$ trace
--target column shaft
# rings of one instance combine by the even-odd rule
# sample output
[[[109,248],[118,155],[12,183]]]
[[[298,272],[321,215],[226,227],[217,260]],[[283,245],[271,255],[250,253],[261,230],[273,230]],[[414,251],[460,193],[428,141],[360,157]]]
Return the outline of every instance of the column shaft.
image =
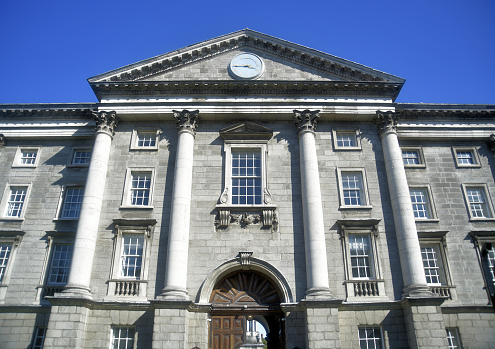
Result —
[[[327,257],[320,183],[315,140],[313,131],[316,126],[316,120],[319,116],[317,111],[310,111],[306,110],[302,112],[295,111],[295,120],[299,130],[300,163],[304,229],[307,284],[306,299],[323,299],[334,298],[331,294],[329,287]]]
[[[72,295],[91,298],[90,283],[94,256],[97,240],[100,217],[105,186],[112,139],[113,137],[113,129],[116,125],[115,112],[110,113],[100,112],[97,116],[97,131],[88,172],[82,204],[78,222],[70,271],[68,282],[63,291],[64,295]]]
[[[420,245],[418,238],[414,214],[410,197],[409,188],[403,163],[402,154],[399,144],[396,129],[397,116],[391,113],[386,115],[378,114],[378,124],[384,125],[381,137],[388,183],[393,213],[397,241],[404,285],[403,296],[431,296],[426,281],[423,265]]]
[[[187,283],[187,271],[189,239],[191,197],[195,131],[198,111],[190,113],[185,110],[181,112],[174,112],[179,124],[178,144],[177,148],[171,209],[165,280],[165,286],[162,292],[161,298],[166,299],[189,300],[186,287]]]

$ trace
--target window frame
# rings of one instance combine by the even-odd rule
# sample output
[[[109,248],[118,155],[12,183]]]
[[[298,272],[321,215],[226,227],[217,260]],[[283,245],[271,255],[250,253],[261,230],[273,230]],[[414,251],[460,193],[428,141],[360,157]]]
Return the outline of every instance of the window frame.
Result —
[[[492,305],[495,304],[495,281],[488,279],[491,278],[491,272],[488,268],[487,261],[487,255],[485,251],[487,246],[487,244],[491,244],[492,249],[495,250],[495,231],[471,231],[470,234],[474,243],[480,266],[482,275],[485,284],[485,288],[488,297]]]
[[[0,284],[0,304],[3,304],[13,271],[13,267],[18,249],[24,235],[23,231],[2,230],[0,233],[0,244],[4,245],[11,244],[11,249],[9,257]]]
[[[229,142],[225,141],[224,147],[225,157],[225,183],[224,194],[226,191],[228,196],[226,204],[233,207],[260,207],[265,205],[266,203],[267,173],[266,163],[267,151],[267,147],[266,142],[251,142],[247,143],[243,142]],[[238,150],[246,150],[244,149],[252,150],[256,149],[259,150],[261,159],[261,204],[232,204],[232,179],[233,178],[232,171],[232,152]]]
[[[428,213],[429,213],[430,217],[424,218],[415,216],[415,222],[433,222],[438,221],[438,217],[437,217],[435,204],[432,193],[430,185],[429,184],[424,186],[418,185],[413,185],[409,186],[409,192],[411,197],[411,190],[420,190],[424,191]],[[413,213],[415,213],[414,208],[415,203],[411,201],[413,209]]]
[[[137,348],[137,333],[136,326],[120,325],[111,325],[110,328],[110,340],[109,349],[113,349],[114,347],[114,340],[118,339],[116,338],[115,337],[114,330],[119,329],[119,330],[126,329],[126,331],[128,331],[132,329],[133,333],[132,338],[132,346],[125,345],[125,348],[121,348],[120,346],[117,346],[121,349],[133,349]],[[125,338],[129,338],[131,337],[127,337]]]
[[[138,129],[133,129],[130,146],[130,150],[137,150],[154,151],[158,150],[159,143],[159,139],[161,132],[161,130],[156,128],[136,128]],[[139,135],[140,133],[144,133],[152,135],[155,134],[155,145],[153,146],[140,146],[138,145],[139,139]]]
[[[470,220],[475,221],[484,221],[495,220],[493,206],[489,191],[488,190],[488,186],[484,183],[464,183],[461,185],[469,217]],[[478,188],[482,190],[483,197],[486,201],[485,205],[487,213],[490,215],[488,216],[478,217],[474,217],[467,191],[471,188]]]
[[[477,168],[481,167],[481,165],[479,155],[476,147],[472,146],[464,146],[458,147],[460,146],[456,146],[452,147],[453,154],[456,164],[457,168]],[[460,158],[459,157],[458,152],[462,152],[460,151],[471,152],[473,156],[472,158],[474,162],[471,164],[465,164],[460,162]]]
[[[155,168],[145,167],[129,167],[126,171],[124,187],[124,191],[120,208],[131,209],[153,209],[153,202],[154,192],[155,178],[156,174],[155,172]],[[149,199],[148,205],[132,205],[131,201],[132,199],[132,187],[133,173],[147,173],[148,171],[150,174],[150,178]]]
[[[448,348],[450,349],[454,348],[461,349],[463,348],[459,330],[459,328],[455,327],[446,327],[446,335],[448,343]],[[454,339],[458,342],[456,343],[451,343],[450,339],[452,338]]]
[[[361,135],[359,129],[352,129],[339,128],[335,129],[332,129],[332,135],[334,150],[362,150]],[[354,137],[355,145],[353,146],[339,146],[338,143],[338,135],[340,134],[352,134]]]
[[[37,326],[34,331],[32,341],[32,345],[28,348],[33,349],[43,349],[44,347],[44,342],[46,338],[47,328],[46,326]],[[38,339],[41,339],[41,343],[39,345],[37,342]],[[40,336],[40,331],[42,332]]]
[[[367,340],[366,342],[367,337],[365,338],[361,338],[361,330],[363,330],[372,329],[375,336],[376,336],[376,331],[378,330],[380,334],[380,346],[377,346],[376,343],[373,343],[373,347],[376,349],[385,349],[385,343],[383,329],[381,326],[367,325],[362,325],[358,326],[358,335],[359,347],[361,347],[361,341],[365,341],[367,345],[365,347],[369,347]]]
[[[133,297],[133,299],[146,299],[147,291],[147,285],[149,278],[150,259],[154,228],[156,224],[156,220],[114,219],[114,239],[110,279],[108,282],[108,287],[106,300],[114,300],[123,297]],[[121,275],[121,263],[124,235],[143,235],[143,244],[141,262],[141,269],[140,278],[126,277]],[[136,295],[120,295],[118,288],[120,283],[128,283],[139,284],[139,289]]]
[[[84,192],[85,188],[84,184],[70,184],[62,186],[60,194],[59,201],[57,208],[56,216],[54,220],[59,220],[76,221],[80,218],[79,217],[82,207],[82,205],[84,197]],[[79,211],[78,217],[67,217],[63,216],[65,209],[66,201],[67,197],[66,197],[69,189],[73,189],[75,188],[82,189],[83,193],[82,191],[81,207]]]
[[[400,147],[401,149],[401,154],[403,162],[403,166],[406,168],[425,168],[426,166],[423,149],[421,146],[403,146],[405,147]],[[418,159],[419,163],[417,164],[405,164],[404,161],[404,152],[407,151],[414,151],[418,153]]]
[[[418,237],[421,250],[422,260],[423,262],[423,247],[434,247],[436,250],[439,275],[440,283],[429,283],[425,281],[432,291],[433,292],[445,297],[455,300],[457,298],[450,268],[450,265],[448,257],[448,249],[446,236],[448,232],[446,231],[418,231]],[[424,261],[423,266],[424,268]]]
[[[342,168],[338,167],[337,170],[337,176],[339,191],[340,205],[339,209],[371,209],[372,207],[369,196],[366,176],[366,172],[365,168]],[[359,173],[361,177],[362,185],[361,191],[362,193],[362,197],[360,197],[362,204],[360,205],[346,205],[345,202],[343,183],[342,180],[343,174],[347,173]]]
[[[4,191],[0,205],[0,211],[1,215],[0,220],[5,220],[20,221],[24,220],[25,215],[27,207],[29,200],[31,188],[31,183],[25,184],[21,184],[7,183],[5,187]],[[16,187],[25,187],[26,191],[19,216],[7,216],[7,211],[10,200],[11,193],[11,189]]]
[[[77,148],[72,148],[71,154],[68,163],[68,167],[81,167],[86,168],[84,167],[89,167],[91,161],[93,150],[89,147],[75,147]],[[74,163],[74,159],[77,152],[88,152],[90,153],[89,157],[89,161],[86,163]]]
[[[16,152],[12,166],[12,167],[17,168],[17,167],[28,168],[35,168],[38,166],[41,153],[41,146],[18,146]],[[36,155],[34,159],[34,163],[32,164],[22,164],[22,159],[23,159],[22,155],[23,151],[27,151],[32,150],[36,151]]]

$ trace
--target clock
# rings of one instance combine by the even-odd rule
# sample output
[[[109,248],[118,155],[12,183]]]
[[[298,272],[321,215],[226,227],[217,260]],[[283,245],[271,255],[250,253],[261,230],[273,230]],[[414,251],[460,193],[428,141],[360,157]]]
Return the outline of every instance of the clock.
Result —
[[[229,70],[235,79],[253,79],[257,78],[263,74],[264,68],[264,64],[261,58],[254,54],[250,53],[243,53],[234,57],[231,61],[229,65]]]

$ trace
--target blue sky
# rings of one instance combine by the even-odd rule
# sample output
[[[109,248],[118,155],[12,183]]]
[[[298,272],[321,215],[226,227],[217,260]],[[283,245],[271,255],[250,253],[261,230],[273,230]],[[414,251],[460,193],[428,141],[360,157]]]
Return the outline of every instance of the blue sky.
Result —
[[[428,0],[402,1],[398,0],[314,1],[254,1],[250,0],[224,1],[153,1],[149,0],[131,1],[86,0],[82,1],[47,1],[0,0],[0,61],[3,71],[0,75],[0,103],[28,103],[93,102],[97,101],[86,79],[111,70],[192,44],[241,29],[248,28],[350,60],[407,79],[397,102],[452,103],[468,103],[495,104],[495,0]]]

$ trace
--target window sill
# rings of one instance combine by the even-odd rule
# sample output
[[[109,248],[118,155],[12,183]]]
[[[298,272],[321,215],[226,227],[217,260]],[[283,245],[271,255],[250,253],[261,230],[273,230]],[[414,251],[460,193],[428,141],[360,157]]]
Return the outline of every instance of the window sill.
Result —
[[[0,221],[24,221],[25,219],[26,218],[20,217],[21,218],[11,217],[2,217],[1,216]]]
[[[53,221],[77,221],[80,219],[78,218],[54,218]]]
[[[363,149],[360,147],[337,147],[336,146],[335,151],[360,151]]]
[[[439,221],[440,220],[436,218],[428,219],[423,219],[415,218],[415,222],[418,223],[438,223]]]
[[[457,167],[460,168],[481,168],[481,165],[479,164],[469,164],[471,165],[463,164],[457,164]]]
[[[424,164],[420,164],[414,165],[410,164],[408,165],[404,165],[404,168],[426,168],[426,165]]]
[[[475,217],[471,217],[469,220],[469,221],[474,222],[478,222],[491,221],[495,221],[495,218],[481,217],[477,218]]]
[[[362,206],[340,206],[339,209],[342,210],[371,210],[373,207],[370,205],[364,205]]]
[[[67,167],[72,168],[87,168],[89,167],[89,163],[87,164],[71,164],[67,165]]]
[[[153,206],[139,206],[137,205],[133,206],[123,205],[118,208],[120,209],[128,210],[130,209],[147,210],[151,210],[155,207]]]

